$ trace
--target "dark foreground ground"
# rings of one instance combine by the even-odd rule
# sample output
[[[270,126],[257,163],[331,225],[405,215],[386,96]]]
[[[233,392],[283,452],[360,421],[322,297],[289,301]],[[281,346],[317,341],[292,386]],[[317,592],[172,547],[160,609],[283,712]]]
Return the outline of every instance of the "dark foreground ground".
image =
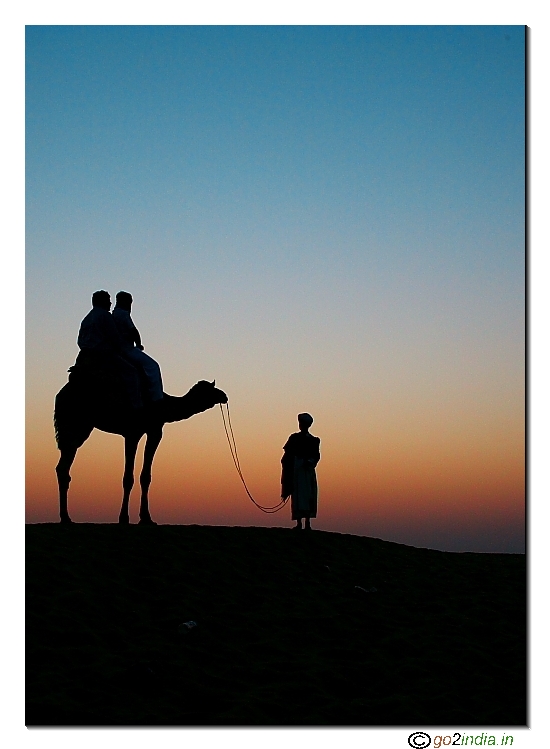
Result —
[[[68,527],[46,524],[27,526],[27,725],[92,725],[271,726],[526,725],[526,569],[523,555],[452,553],[413,548],[376,539],[316,531],[299,534],[289,529],[191,526],[126,527],[86,524]],[[182,634],[177,627],[191,619],[198,625]]]

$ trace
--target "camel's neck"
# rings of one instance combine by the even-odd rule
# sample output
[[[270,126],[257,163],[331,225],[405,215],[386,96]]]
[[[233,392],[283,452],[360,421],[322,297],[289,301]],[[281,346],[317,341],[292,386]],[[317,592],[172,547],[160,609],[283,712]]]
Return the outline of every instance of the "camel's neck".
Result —
[[[164,419],[165,423],[175,422],[187,419],[196,414],[209,409],[212,405],[206,405],[197,398],[191,392],[179,397],[164,394]]]

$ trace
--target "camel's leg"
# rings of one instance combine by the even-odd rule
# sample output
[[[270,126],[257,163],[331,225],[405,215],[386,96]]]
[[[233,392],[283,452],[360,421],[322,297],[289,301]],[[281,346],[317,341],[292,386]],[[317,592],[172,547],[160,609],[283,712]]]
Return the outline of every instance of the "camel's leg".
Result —
[[[68,490],[71,479],[70,474],[70,469],[76,455],[77,447],[65,448],[60,450],[61,453],[59,461],[56,467],[56,471],[59,489],[60,513],[60,519],[61,523],[72,523],[68,513]]]
[[[148,504],[148,492],[151,481],[151,472],[154,456],[163,434],[161,426],[159,428],[148,432],[144,453],[143,467],[140,476],[141,493],[140,518],[140,524],[155,524],[150,515]]]
[[[125,467],[123,479],[123,497],[122,504],[119,516],[119,523],[124,524],[129,524],[129,505],[130,495],[134,482],[134,468],[135,460],[139,439],[128,435],[125,439]]]

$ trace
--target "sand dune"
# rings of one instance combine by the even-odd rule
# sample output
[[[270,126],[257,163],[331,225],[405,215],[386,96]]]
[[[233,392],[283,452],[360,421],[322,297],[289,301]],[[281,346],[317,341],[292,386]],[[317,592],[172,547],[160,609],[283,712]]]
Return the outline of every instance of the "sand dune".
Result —
[[[376,539],[325,532],[297,533],[289,529],[192,526],[40,525],[27,525],[27,725],[256,725],[260,726],[399,725],[525,725],[526,719],[526,569],[523,555],[452,553],[413,548]],[[197,626],[179,628],[190,620]]]

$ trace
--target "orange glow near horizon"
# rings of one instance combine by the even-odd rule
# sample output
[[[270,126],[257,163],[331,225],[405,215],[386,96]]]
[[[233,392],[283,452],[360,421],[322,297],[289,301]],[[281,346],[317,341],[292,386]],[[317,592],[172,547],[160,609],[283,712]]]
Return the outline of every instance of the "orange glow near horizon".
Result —
[[[321,529],[370,535],[413,544],[438,546],[438,537],[446,538],[454,533],[470,536],[483,526],[506,534],[506,527],[516,527],[516,536],[521,536],[524,511],[524,462],[509,432],[483,443],[437,434],[430,440],[397,438],[391,431],[361,443],[345,442],[325,428],[321,444],[322,458],[317,470],[319,485],[319,514],[315,525]],[[219,413],[216,409],[186,422],[165,426],[165,435],[155,458],[150,496],[151,513],[159,523],[233,525],[290,525],[288,506],[275,515],[262,514],[249,500],[232,463]],[[83,522],[116,522],[121,502],[123,461],[123,438],[95,431],[76,456],[68,502],[73,520]],[[288,434],[275,441],[264,433],[254,440],[249,426],[236,436],[242,470],[251,493],[261,505],[276,505],[279,497],[281,448]],[[52,435],[28,436],[27,487],[27,522],[57,522],[57,488],[54,468],[58,455]],[[136,472],[130,510],[132,522],[137,522],[139,506],[139,477],[144,443],[142,439],[136,462]]]

